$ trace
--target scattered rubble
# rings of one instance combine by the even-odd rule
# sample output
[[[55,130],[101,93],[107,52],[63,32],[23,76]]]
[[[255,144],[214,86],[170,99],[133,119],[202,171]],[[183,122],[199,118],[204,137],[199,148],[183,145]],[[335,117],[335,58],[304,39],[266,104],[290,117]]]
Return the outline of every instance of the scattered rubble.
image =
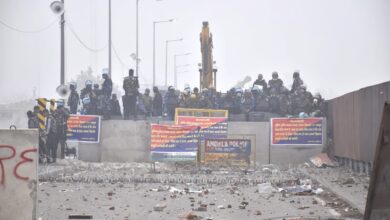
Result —
[[[299,169],[293,167],[280,167],[273,165],[262,166],[255,170],[234,170],[224,169],[218,170],[212,169],[212,176],[206,172],[171,172],[167,169],[162,169],[157,173],[151,173],[144,166],[114,165],[90,164],[73,169],[73,172],[53,175],[46,174],[39,178],[50,183],[40,182],[39,197],[39,215],[46,219],[51,219],[52,213],[62,213],[54,216],[68,216],[70,212],[78,212],[82,210],[94,213],[94,217],[98,219],[172,219],[172,215],[184,219],[257,219],[260,214],[262,218],[271,218],[280,216],[280,210],[284,210],[287,216],[307,216],[360,217],[358,210],[333,193],[324,185],[318,183],[316,179],[304,173],[300,169],[309,169],[312,173],[316,170],[337,169],[333,168],[319,169],[309,164],[298,165]],[[339,179],[333,179],[342,186],[348,186],[367,185],[368,183],[352,175],[340,175]],[[51,209],[51,204],[64,204],[58,209]],[[91,202],[95,203],[94,207],[89,207]]]
[[[166,204],[158,204],[154,206],[153,209],[153,210],[157,212],[161,212],[168,206]]]

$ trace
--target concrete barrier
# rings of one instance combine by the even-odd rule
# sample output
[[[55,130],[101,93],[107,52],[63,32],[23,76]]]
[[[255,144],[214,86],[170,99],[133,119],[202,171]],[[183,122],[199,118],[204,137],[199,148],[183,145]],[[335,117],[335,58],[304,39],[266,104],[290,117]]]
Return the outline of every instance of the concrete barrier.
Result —
[[[79,159],[91,162],[142,162],[149,161],[150,132],[150,122],[146,121],[114,120],[102,121],[101,136],[101,142],[98,144],[93,144],[79,143]],[[270,163],[281,164],[286,164],[301,163],[307,161],[311,157],[321,152],[323,146],[270,146],[270,122],[229,122],[228,127],[228,138],[244,138],[251,139],[256,153],[250,158],[254,158],[258,164],[266,164]],[[170,124],[173,122],[167,121],[160,121],[159,124]]]
[[[254,157],[257,163],[264,164],[269,164],[269,145],[270,141],[269,128],[269,122],[229,122],[228,127],[228,136],[234,138],[240,137],[245,138],[251,139],[253,144],[251,145],[255,147],[255,153]]]
[[[0,219],[36,219],[37,189],[38,143],[38,130],[34,130],[0,130]]]

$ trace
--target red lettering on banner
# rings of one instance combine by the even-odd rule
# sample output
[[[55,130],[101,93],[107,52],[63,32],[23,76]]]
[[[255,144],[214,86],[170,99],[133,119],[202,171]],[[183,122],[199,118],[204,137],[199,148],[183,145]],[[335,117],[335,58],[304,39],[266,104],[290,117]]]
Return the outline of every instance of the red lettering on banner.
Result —
[[[37,149],[35,148],[31,148],[33,149],[28,149],[24,151],[20,154],[20,156],[23,160],[16,164],[16,166],[14,168],[14,174],[16,178],[27,181],[29,179],[28,177],[24,177],[20,176],[17,172],[18,167],[24,163],[31,162],[33,162],[33,159],[25,157],[25,154],[31,152],[37,152]]]

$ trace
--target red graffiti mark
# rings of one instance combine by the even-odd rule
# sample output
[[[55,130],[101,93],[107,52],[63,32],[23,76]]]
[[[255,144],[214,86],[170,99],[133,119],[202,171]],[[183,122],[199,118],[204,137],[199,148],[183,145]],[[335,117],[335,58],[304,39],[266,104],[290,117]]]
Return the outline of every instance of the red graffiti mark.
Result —
[[[5,170],[3,162],[3,160],[7,160],[13,158],[15,156],[16,152],[13,146],[7,145],[0,145],[0,149],[3,148],[8,148],[12,152],[11,156],[5,157],[0,157],[0,164],[1,174],[0,185],[4,185],[5,179]]]
[[[20,154],[20,156],[22,159],[23,160],[16,164],[16,166],[14,168],[14,176],[19,179],[27,181],[29,179],[28,177],[24,177],[20,176],[17,172],[18,167],[24,163],[31,162],[33,162],[33,159],[25,157],[25,154],[31,152],[37,152],[37,149],[35,148],[31,148],[33,149],[28,149],[24,151]]]

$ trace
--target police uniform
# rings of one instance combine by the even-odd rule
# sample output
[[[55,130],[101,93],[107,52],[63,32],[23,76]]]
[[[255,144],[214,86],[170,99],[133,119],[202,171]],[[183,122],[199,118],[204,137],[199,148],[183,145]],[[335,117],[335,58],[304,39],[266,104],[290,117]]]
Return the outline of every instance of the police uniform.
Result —
[[[127,77],[125,78],[123,83],[123,87],[125,91],[125,96],[124,96],[126,100],[123,101],[126,106],[124,108],[124,115],[125,119],[128,119],[130,115],[133,115],[134,119],[135,119],[137,115],[136,106],[138,93],[139,83],[138,85],[138,80],[136,77],[132,76],[133,77]]]

